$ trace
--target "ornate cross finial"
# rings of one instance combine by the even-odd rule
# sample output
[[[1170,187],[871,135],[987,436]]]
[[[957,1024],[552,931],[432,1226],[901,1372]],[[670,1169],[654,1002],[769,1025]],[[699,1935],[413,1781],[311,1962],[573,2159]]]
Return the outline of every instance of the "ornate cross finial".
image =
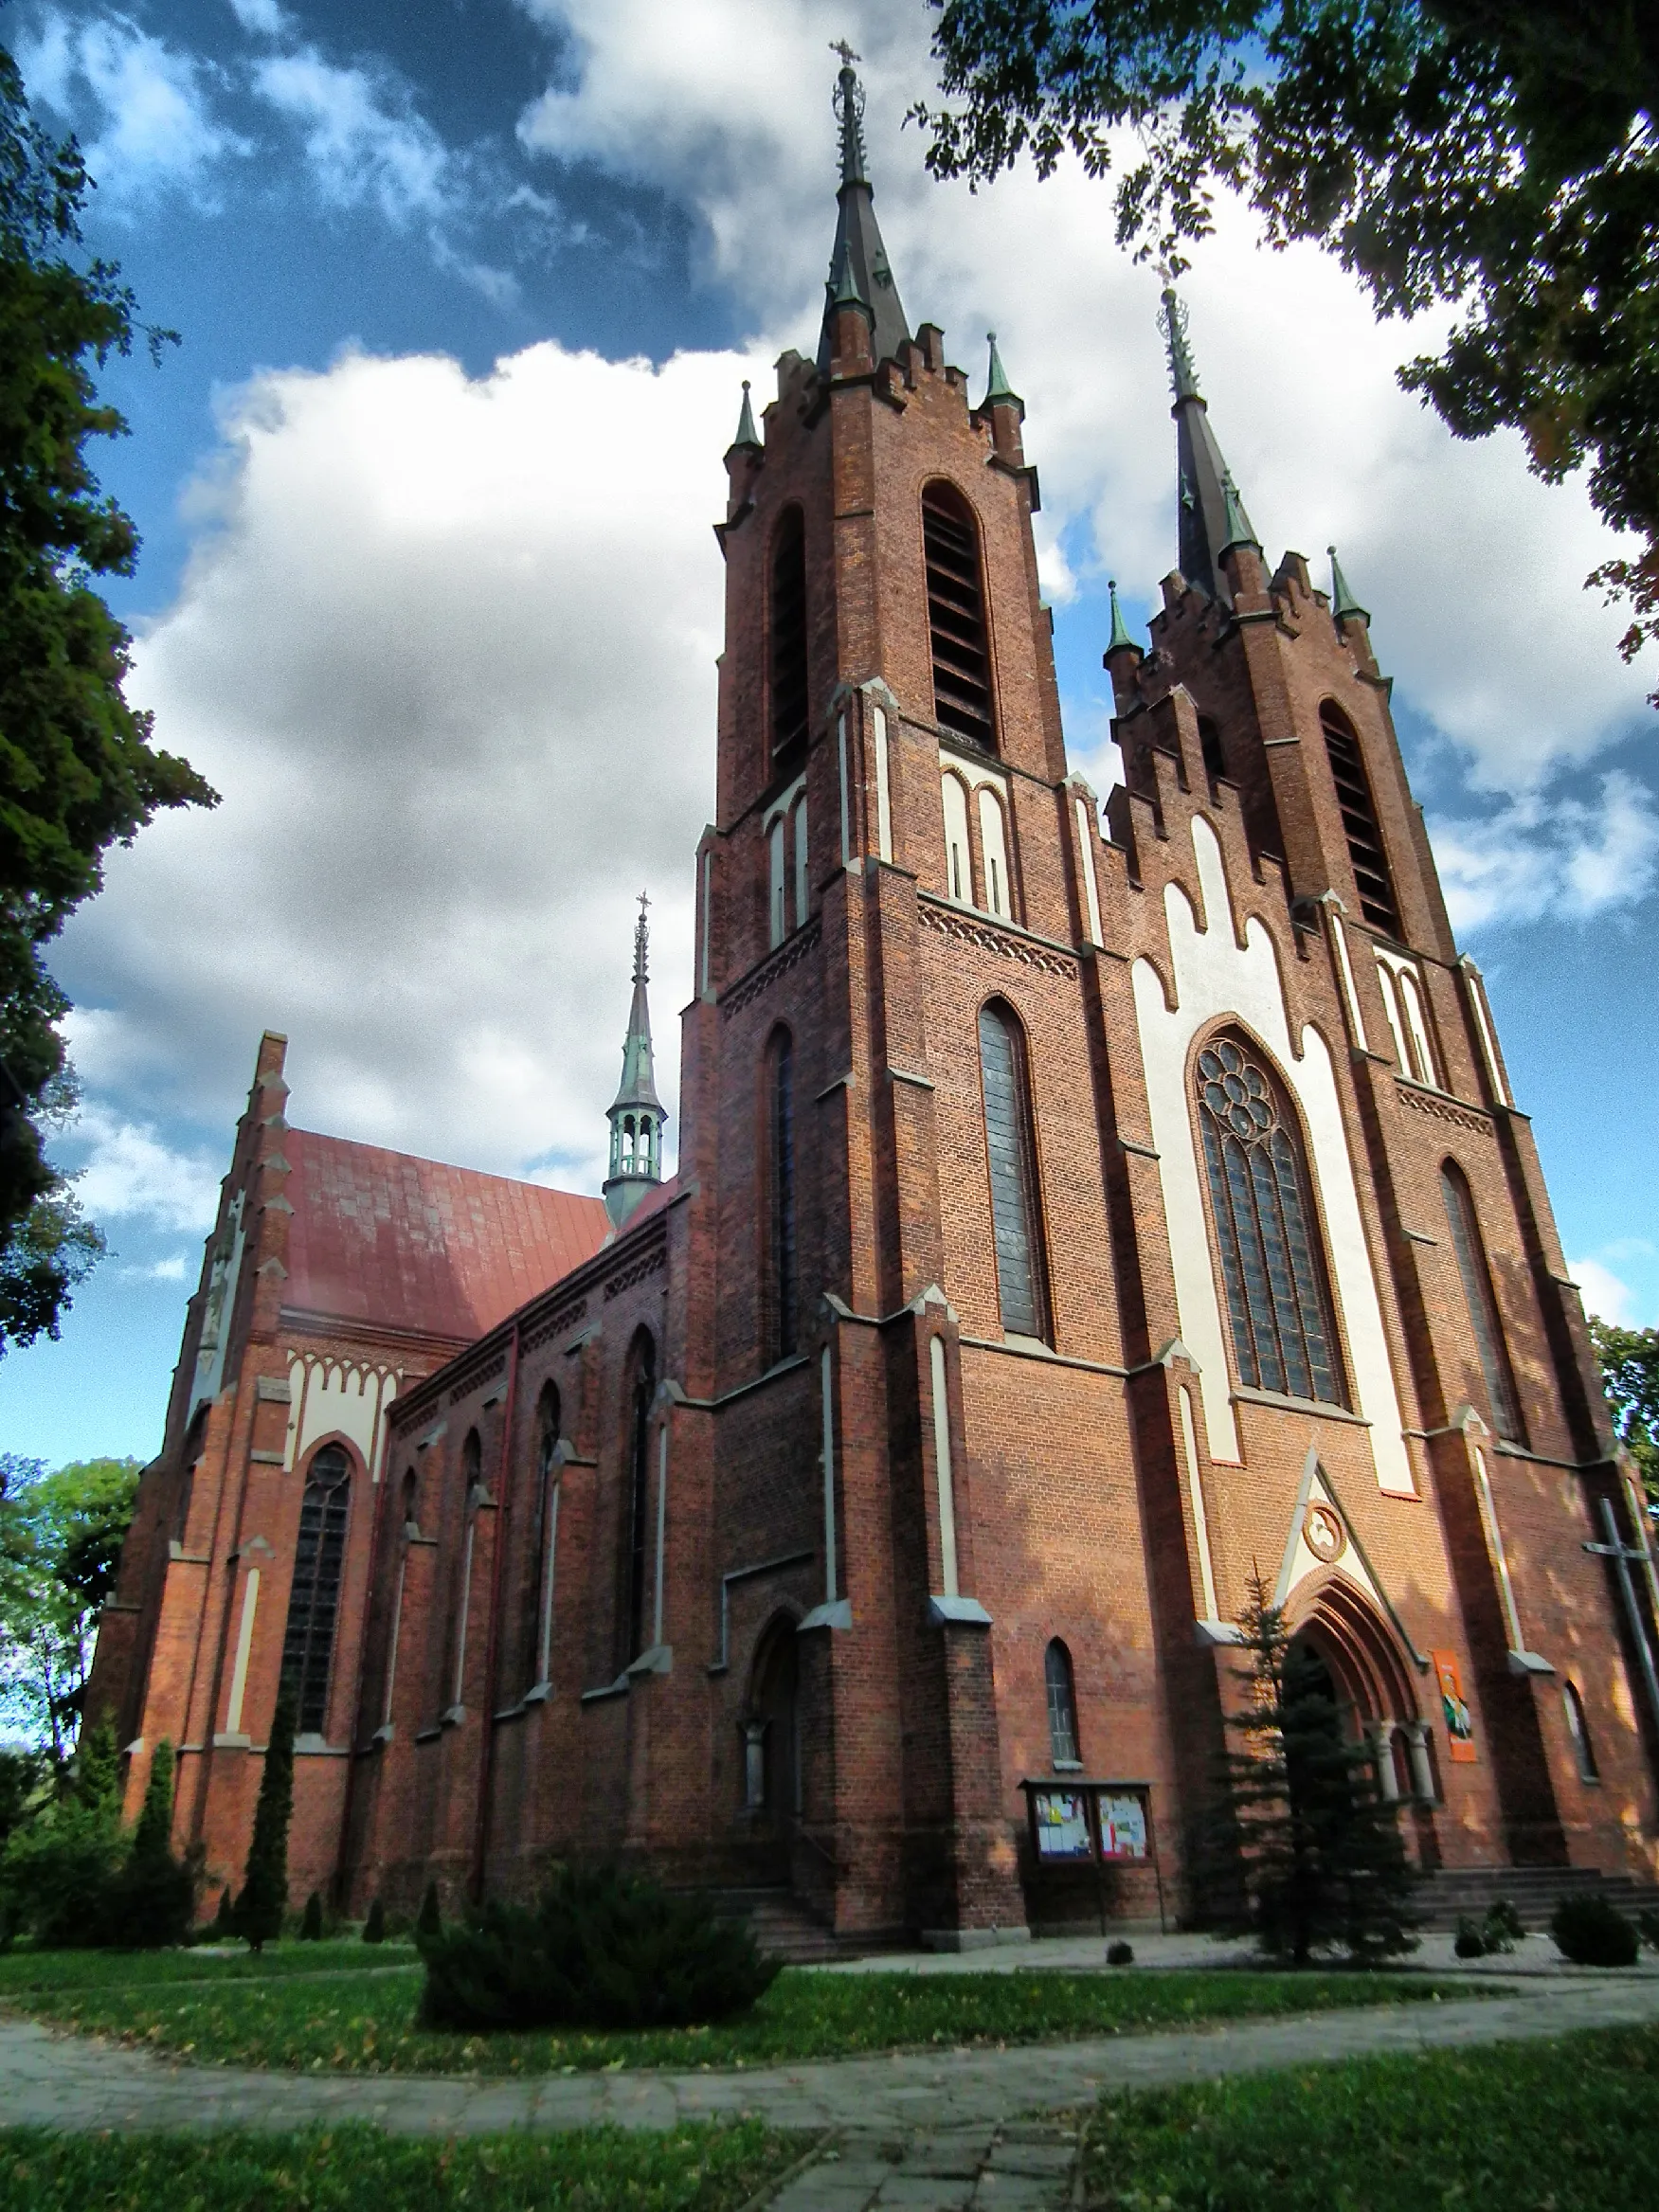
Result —
[[[1163,291],[1159,322],[1167,342],[1171,386],[1176,400],[1199,397],[1196,372],[1189,347],[1186,308],[1170,282]]]
[[[831,51],[841,57],[841,66],[833,103],[839,112],[842,184],[865,180],[865,153],[861,124],[865,101],[864,89],[856,75],[852,63],[861,59],[844,39],[830,43]]]
[[[636,928],[634,971],[632,980],[637,983],[647,981],[648,930],[647,909],[650,903],[647,892],[643,890],[639,895],[640,913]]]
[[[853,63],[863,58],[852,49],[849,43],[843,39],[830,43],[830,50],[839,56],[844,67],[850,68]]]

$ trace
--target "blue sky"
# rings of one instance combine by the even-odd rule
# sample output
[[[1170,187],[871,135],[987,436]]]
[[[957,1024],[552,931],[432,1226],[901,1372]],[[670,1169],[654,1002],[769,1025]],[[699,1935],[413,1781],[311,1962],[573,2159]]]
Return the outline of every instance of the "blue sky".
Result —
[[[63,1148],[114,1249],[51,1344],[0,1361],[0,1446],[47,1458],[155,1449],[181,1324],[261,1026],[285,1029],[296,1122],[490,1168],[594,1188],[626,1004],[630,897],[648,882],[658,926],[654,1002],[666,1073],[689,979],[691,851],[710,806],[721,575],[711,531],[743,375],[764,395],[778,351],[812,339],[835,211],[831,38],[862,51],[877,201],[911,322],[933,318],[977,380],[989,326],[1026,400],[1071,753],[1105,791],[1112,774],[1102,651],[1108,573],[1143,620],[1174,556],[1171,440],[1150,279],[1114,250],[1102,190],[1077,175],[1009,179],[976,196],[929,183],[903,111],[928,84],[926,9],[868,0],[10,0],[0,20],[46,119],[79,132],[98,181],[89,241],[123,264],[150,318],[182,333],[161,366],[117,364],[108,387],[133,425],[101,466],[145,539],[138,573],[111,594],[138,638],[133,693],[225,794],[219,812],[146,832],[57,949],[86,1108]],[[1462,940],[1486,968],[1520,1103],[1533,1114],[1566,1246],[1594,1308],[1659,1321],[1658,1056],[1648,1014],[1656,930],[1652,670],[1619,665],[1618,619],[1579,587],[1608,546],[1578,489],[1538,486],[1512,439],[1457,447],[1393,378],[1435,333],[1376,326],[1342,273],[1314,254],[1262,255],[1243,214],[1228,208],[1185,287],[1211,417],[1271,552],[1338,541],[1372,625]]]

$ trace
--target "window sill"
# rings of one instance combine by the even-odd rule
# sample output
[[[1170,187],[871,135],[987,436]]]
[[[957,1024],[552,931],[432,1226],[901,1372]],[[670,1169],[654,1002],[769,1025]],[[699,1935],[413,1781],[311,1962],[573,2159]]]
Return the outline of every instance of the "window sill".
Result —
[[[1370,1428],[1371,1421],[1340,1406],[1236,1384],[1230,1394],[1233,1402],[1258,1405],[1345,1424]]]
[[[1056,1759],[1052,1762],[1055,1772],[1063,1774],[1081,1773],[1084,1770],[1083,1762],[1079,1760],[1066,1760]]]

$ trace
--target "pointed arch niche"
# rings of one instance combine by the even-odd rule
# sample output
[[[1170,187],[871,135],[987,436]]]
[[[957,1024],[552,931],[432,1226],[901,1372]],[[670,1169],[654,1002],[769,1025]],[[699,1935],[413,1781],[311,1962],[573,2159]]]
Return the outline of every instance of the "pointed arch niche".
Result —
[[[1252,915],[1237,928],[1226,865],[1215,829],[1202,815],[1192,818],[1189,889],[1171,882],[1163,894],[1169,958],[1163,967],[1144,956],[1134,962],[1131,983],[1176,1291],[1181,1338],[1197,1363],[1211,1455],[1236,1463],[1240,1448],[1221,1287],[1211,1258],[1206,1181],[1191,1084],[1198,1045],[1217,1027],[1241,1028],[1267,1052],[1300,1119],[1310,1185],[1324,1234],[1335,1328],[1343,1340],[1349,1410],[1365,1421],[1379,1488],[1407,1498],[1417,1493],[1343,1117],[1335,1063],[1325,1037],[1311,1024],[1299,1024],[1292,1036],[1272,938],[1263,920]],[[1172,865],[1185,857],[1172,838]]]

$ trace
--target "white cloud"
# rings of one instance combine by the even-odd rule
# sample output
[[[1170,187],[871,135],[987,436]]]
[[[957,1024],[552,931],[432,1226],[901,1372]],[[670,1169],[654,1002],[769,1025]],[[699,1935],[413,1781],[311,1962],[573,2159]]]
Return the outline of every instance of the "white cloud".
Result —
[[[166,817],[109,862],[108,890],[69,926],[63,966],[81,1013],[72,1043],[89,1082],[117,1080],[154,1115],[238,1111],[261,1027],[288,1032],[296,1123],[509,1172],[552,1159],[595,1180],[627,1005],[632,892],[652,890],[656,1018],[665,1087],[678,1075],[674,1016],[689,991],[693,848],[711,803],[723,582],[710,523],[724,509],[721,463],[744,376],[759,367],[734,356],[683,356],[658,370],[541,345],[472,382],[448,359],[345,357],[327,374],[272,373],[226,403],[223,464],[196,492],[197,550],[176,605],[139,643],[133,692],[156,711],[157,740],[187,754],[225,796],[216,814]]]
[[[163,188],[204,189],[214,167],[226,156],[243,156],[253,151],[245,140],[212,118],[210,103],[214,73],[209,64],[146,33],[131,18],[115,12],[97,22],[74,24],[55,10],[45,17],[37,33],[20,45],[19,60],[31,97],[66,115],[89,97],[99,117],[84,156],[109,207],[139,200]]]
[[[435,219],[450,211],[452,157],[436,132],[381,81],[361,68],[341,68],[327,63],[312,48],[261,60],[253,72],[254,89],[277,111],[301,126],[313,179],[324,199],[342,207],[372,202],[388,221],[399,225],[415,217]]]
[[[1637,1302],[1633,1290],[1601,1261],[1587,1257],[1568,1261],[1567,1273],[1579,1286],[1587,1312],[1617,1326],[1638,1325]]]
[[[123,1266],[118,1271],[123,1280],[168,1283],[184,1282],[187,1278],[188,1260],[184,1253],[175,1253],[150,1264]]]
[[[171,1146],[150,1124],[129,1120],[104,1102],[89,1101],[78,1117],[65,1141],[65,1149],[75,1154],[87,1147],[77,1175],[76,1195],[88,1215],[100,1225],[116,1220],[142,1220],[168,1231],[210,1230],[216,1217],[223,1163],[207,1155],[187,1153]]]
[[[227,0],[242,27],[256,35],[278,38],[290,28],[290,19],[276,0]]]
[[[1578,920],[1641,900],[1651,890],[1659,858],[1659,810],[1647,788],[1620,771],[1601,776],[1597,800],[1587,803],[1557,790],[1531,789],[1479,819],[1437,819],[1432,824],[1434,850],[1453,927],[1462,930],[1549,915]]]

